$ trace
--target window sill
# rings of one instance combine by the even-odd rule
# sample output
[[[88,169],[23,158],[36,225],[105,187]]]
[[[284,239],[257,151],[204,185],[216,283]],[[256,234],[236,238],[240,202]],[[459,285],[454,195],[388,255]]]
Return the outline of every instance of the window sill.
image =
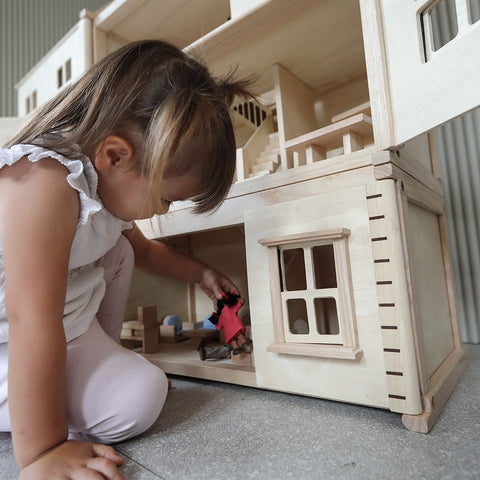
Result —
[[[309,344],[295,343],[282,343],[276,342],[267,347],[267,351],[284,354],[294,355],[309,356],[325,358],[332,358],[354,360],[360,359],[363,355],[363,351],[357,347],[348,347],[340,345]]]

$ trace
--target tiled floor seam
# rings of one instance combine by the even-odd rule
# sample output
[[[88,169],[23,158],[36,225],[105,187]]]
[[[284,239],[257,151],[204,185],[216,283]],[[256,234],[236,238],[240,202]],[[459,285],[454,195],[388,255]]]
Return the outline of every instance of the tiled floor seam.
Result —
[[[134,463],[143,469],[147,471],[153,475],[160,480],[167,480],[165,477],[161,476],[150,468],[144,465],[129,455],[123,452],[121,448],[117,447],[115,447],[116,451],[122,456],[129,460],[129,461]]]

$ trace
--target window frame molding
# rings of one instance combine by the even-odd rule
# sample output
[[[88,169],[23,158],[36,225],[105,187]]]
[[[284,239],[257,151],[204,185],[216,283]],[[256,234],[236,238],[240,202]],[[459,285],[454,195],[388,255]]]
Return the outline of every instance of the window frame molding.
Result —
[[[363,353],[358,346],[356,327],[350,264],[348,250],[348,238],[351,232],[345,228],[336,228],[259,239],[258,243],[267,248],[272,306],[274,342],[267,347],[267,351],[284,354],[356,360],[362,357]],[[278,259],[278,247],[293,246],[298,244],[318,242],[318,245],[333,244],[336,275],[337,279],[337,312],[340,332],[343,339],[343,344],[335,344],[287,341],[287,337],[285,333],[285,320],[283,308],[283,301],[280,283],[280,271]]]

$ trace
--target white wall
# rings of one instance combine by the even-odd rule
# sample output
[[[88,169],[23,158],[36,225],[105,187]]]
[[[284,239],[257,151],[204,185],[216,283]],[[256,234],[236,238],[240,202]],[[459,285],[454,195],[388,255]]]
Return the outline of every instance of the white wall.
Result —
[[[20,128],[24,120],[23,118],[17,117],[0,117],[0,146],[4,145],[7,141],[11,139],[14,135]]]

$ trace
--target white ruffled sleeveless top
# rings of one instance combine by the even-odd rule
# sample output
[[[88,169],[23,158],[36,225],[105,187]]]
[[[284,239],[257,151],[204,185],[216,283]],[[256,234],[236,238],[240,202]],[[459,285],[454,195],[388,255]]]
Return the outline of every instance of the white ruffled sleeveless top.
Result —
[[[67,342],[86,332],[97,312],[105,291],[103,268],[96,265],[97,261],[116,244],[123,230],[132,229],[132,223],[124,221],[114,216],[105,209],[97,193],[98,176],[90,160],[85,156],[73,159],[68,158],[57,152],[45,149],[39,146],[20,144],[7,149],[0,148],[0,169],[13,164],[23,157],[27,157],[29,161],[34,162],[46,157],[54,158],[64,166],[69,172],[66,178],[69,185],[78,192],[80,204],[80,212],[70,255],[66,299],[63,320]],[[8,342],[8,321],[5,305],[5,275],[1,241],[0,237],[0,343]]]

